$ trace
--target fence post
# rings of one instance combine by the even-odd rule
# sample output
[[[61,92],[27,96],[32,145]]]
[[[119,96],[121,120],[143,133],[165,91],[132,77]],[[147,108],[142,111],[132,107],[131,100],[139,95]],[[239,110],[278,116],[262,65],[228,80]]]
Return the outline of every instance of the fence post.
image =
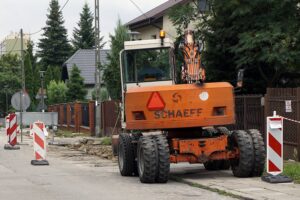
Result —
[[[89,101],[89,125],[91,136],[95,136],[95,101]]]
[[[75,117],[74,121],[75,125],[75,130],[76,132],[80,132],[80,129],[82,120],[82,116],[81,103],[79,102],[75,102],[74,107],[74,113]]]
[[[61,127],[64,123],[64,117],[63,104],[59,104],[59,114],[60,118],[59,116],[59,123]]]
[[[300,121],[300,88],[299,86],[296,90],[296,105],[297,111],[296,109],[297,114],[295,115],[297,115],[297,119],[296,120]],[[298,161],[300,161],[300,124],[297,124],[297,129],[296,127],[297,133],[296,133],[297,135],[297,147]]]
[[[243,129],[246,130],[247,128],[247,101],[246,103],[247,99],[246,96],[243,96],[244,108],[243,124]]]
[[[67,110],[66,109],[67,115],[67,124],[66,124],[68,128],[69,129],[70,129],[71,119],[72,115],[71,117],[71,107],[70,103],[68,103],[66,104]]]

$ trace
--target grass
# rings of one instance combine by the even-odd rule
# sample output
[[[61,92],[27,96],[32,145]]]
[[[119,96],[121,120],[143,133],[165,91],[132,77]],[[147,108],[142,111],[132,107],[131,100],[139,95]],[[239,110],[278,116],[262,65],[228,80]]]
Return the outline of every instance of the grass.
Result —
[[[112,140],[111,137],[103,137],[102,140],[101,144],[104,145],[111,145],[112,144]]]
[[[300,184],[300,163],[298,162],[290,162],[288,161],[284,163],[284,167],[283,174],[293,179],[295,183]]]

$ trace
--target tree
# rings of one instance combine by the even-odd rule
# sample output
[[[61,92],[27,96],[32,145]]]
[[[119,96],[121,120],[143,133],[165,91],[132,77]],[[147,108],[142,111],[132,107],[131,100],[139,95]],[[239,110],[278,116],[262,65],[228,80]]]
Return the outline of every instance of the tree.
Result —
[[[8,110],[10,110],[10,101],[11,97],[15,92],[20,91],[21,87],[21,81],[20,77],[21,73],[20,65],[20,61],[17,55],[15,54],[5,54],[7,55],[2,55],[0,58],[0,86],[1,84],[0,93],[0,113],[6,112],[6,105],[8,105]]]
[[[75,64],[72,68],[71,74],[69,79],[67,83],[68,90],[67,93],[67,97],[68,101],[84,100],[87,93],[87,91],[84,87],[84,78],[80,76],[80,71],[79,69]]]
[[[106,84],[111,99],[121,99],[121,85],[120,68],[119,57],[119,53],[123,48],[124,50],[124,41],[128,41],[129,39],[128,31],[126,27],[122,24],[120,18],[117,22],[117,27],[115,28],[114,35],[110,35],[111,45],[111,51],[108,55],[108,64],[106,68],[104,70],[104,80]]]
[[[45,85],[51,84],[49,83],[53,80],[55,80],[57,82],[59,82],[61,79],[61,67],[57,66],[50,66],[47,69],[46,73],[45,71]]]
[[[41,59],[40,61],[42,70],[46,71],[49,66],[61,66],[66,61],[69,56],[71,52],[71,47],[68,41],[67,36],[67,29],[63,26],[64,22],[61,10],[59,5],[58,0],[50,0],[50,7],[48,15],[47,13],[47,18],[46,25],[43,29],[44,31],[43,36],[38,45],[39,48],[38,55]]]
[[[47,91],[48,103],[49,105],[61,103],[65,103],[67,101],[67,97],[66,94],[68,90],[68,89],[64,82],[60,81],[56,82],[55,80],[52,80],[47,87]]]
[[[25,73],[25,78],[26,90],[27,90],[31,100],[31,105],[29,109],[32,110],[34,109],[34,106],[36,102],[36,98],[35,97],[37,93],[40,86],[39,69],[39,68],[36,62],[36,58],[33,54],[33,47],[34,45],[32,41],[29,41],[28,46],[27,44],[27,49],[25,53],[24,63]]]
[[[80,14],[80,19],[78,23],[77,22],[78,28],[75,27],[73,33],[73,38],[72,43],[75,51],[79,49],[89,49],[94,48],[95,44],[95,31],[93,26],[94,18],[92,13],[87,3],[85,3],[83,7],[82,11]],[[100,43],[102,43],[103,39],[103,37],[100,38]],[[100,48],[102,49],[104,45],[105,44],[101,44]]]
[[[299,85],[299,74],[300,32],[300,24],[298,6],[299,0],[284,1],[276,0],[266,1],[254,0],[242,1],[229,0],[225,3],[222,1],[210,0],[210,12],[199,12],[196,6],[192,7],[189,13],[194,13],[193,16],[187,17],[177,13],[182,13],[187,5],[175,8],[169,16],[181,34],[183,33],[184,25],[193,22],[196,26],[196,34],[199,40],[204,39],[206,48],[203,55],[203,59],[208,73],[207,77],[212,81],[227,81],[234,82],[237,70],[241,68],[245,68],[245,85],[244,92],[253,93],[264,93],[266,87],[289,87]]]

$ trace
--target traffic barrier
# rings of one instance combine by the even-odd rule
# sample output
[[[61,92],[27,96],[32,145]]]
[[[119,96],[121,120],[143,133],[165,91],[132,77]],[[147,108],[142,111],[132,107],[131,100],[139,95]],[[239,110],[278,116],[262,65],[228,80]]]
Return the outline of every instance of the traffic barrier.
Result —
[[[30,130],[29,134],[30,132],[30,137],[33,137],[33,131],[32,133],[33,124],[30,124]]]
[[[34,123],[33,122],[32,129],[33,140],[34,152],[35,160],[32,160],[31,163],[33,165],[49,165],[49,163],[46,159],[46,150],[47,152],[46,145],[45,126],[43,122],[38,121]]]
[[[280,174],[283,172],[283,120],[284,118],[280,116],[277,116],[275,111],[274,110],[274,115],[271,117],[267,117],[267,139],[266,137],[267,143],[267,173],[268,175],[262,177],[262,180],[272,183],[280,183],[293,182],[291,181],[293,180],[286,176]]]
[[[17,145],[17,126],[18,128],[17,120],[17,116],[13,113],[11,113],[8,117],[8,125],[7,132],[8,144],[5,144],[4,149],[11,150],[17,150],[21,148],[18,146]]]
[[[8,136],[9,122],[9,115],[5,117],[5,124],[6,126],[5,127],[6,133]]]

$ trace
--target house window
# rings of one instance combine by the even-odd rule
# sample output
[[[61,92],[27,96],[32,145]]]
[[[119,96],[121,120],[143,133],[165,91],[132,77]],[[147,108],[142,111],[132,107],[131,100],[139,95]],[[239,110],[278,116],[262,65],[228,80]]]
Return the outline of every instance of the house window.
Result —
[[[155,35],[151,35],[152,40],[153,39],[156,39],[158,37]]]

